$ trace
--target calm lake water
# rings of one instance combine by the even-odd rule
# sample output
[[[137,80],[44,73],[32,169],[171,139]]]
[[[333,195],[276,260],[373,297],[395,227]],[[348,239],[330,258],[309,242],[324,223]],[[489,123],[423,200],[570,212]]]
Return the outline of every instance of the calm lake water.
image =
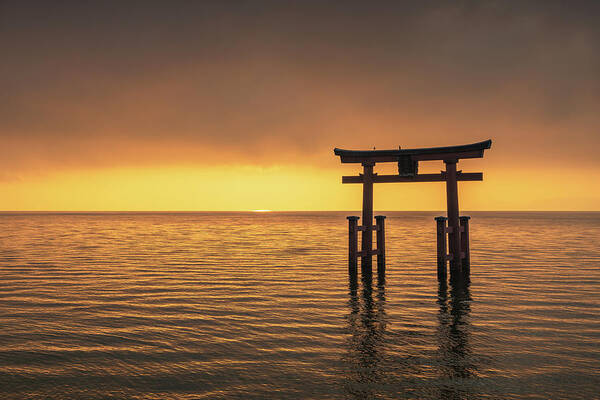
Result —
[[[372,398],[457,399],[599,399],[600,375],[600,213],[471,213],[472,280],[461,285],[440,285],[436,277],[435,213],[386,213],[387,266],[386,282],[350,284],[347,272],[347,216],[358,213],[321,213],[0,214],[0,397],[4,399],[138,399],[368,399]]]

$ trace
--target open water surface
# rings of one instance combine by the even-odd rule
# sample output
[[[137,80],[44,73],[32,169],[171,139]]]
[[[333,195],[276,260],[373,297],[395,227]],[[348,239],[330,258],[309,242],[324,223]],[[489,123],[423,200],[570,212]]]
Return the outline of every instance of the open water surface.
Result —
[[[386,213],[387,274],[384,280],[349,282],[347,270],[347,215],[356,213],[192,213],[0,214],[0,398],[5,399],[392,399],[403,398],[426,399],[599,399],[600,377],[600,213],[471,213],[472,279],[451,286],[437,281],[435,257],[435,213]]]

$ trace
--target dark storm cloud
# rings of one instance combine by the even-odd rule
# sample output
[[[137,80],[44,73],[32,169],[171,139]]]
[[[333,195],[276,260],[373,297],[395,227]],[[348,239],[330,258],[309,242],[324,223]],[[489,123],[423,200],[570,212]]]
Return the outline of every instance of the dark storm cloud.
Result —
[[[218,162],[217,158],[259,162],[281,162],[289,158],[328,154],[333,146],[353,147],[451,144],[493,137],[509,159],[524,159],[524,146],[539,144],[540,160],[550,156],[562,163],[584,162],[596,164],[595,148],[600,144],[598,108],[600,101],[599,3],[539,1],[386,2],[33,2],[0,2],[0,45],[2,49],[0,111],[3,168],[17,170],[29,166],[192,162]]]

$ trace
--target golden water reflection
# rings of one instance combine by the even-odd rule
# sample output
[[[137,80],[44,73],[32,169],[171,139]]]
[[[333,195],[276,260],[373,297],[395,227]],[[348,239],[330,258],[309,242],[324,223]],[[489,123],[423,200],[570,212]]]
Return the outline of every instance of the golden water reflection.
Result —
[[[470,333],[471,327],[469,319],[471,308],[470,280],[468,276],[451,279],[450,289],[448,294],[448,286],[445,280],[439,281],[437,302],[439,306],[437,338],[438,342],[440,387],[440,398],[447,399],[463,399],[473,397],[468,385],[463,384],[464,380],[476,377],[476,368],[470,342]]]
[[[373,285],[371,277],[363,278],[360,293],[357,280],[351,276],[349,280],[349,299],[348,303],[350,311],[347,317],[349,337],[348,342],[348,352],[345,358],[348,364],[347,377],[345,387],[346,394],[357,399],[368,399],[376,396],[379,385],[385,381],[385,369],[383,365],[385,359],[386,331],[387,316],[385,310],[385,280],[379,280],[373,297]]]
[[[515,400],[526,398],[595,398],[598,386],[599,349],[600,213],[478,213],[474,219],[472,283],[439,285],[436,276],[433,213],[388,213],[388,266],[385,284],[374,276],[373,282],[348,282],[346,213],[200,213],[6,214],[0,217],[0,398],[54,399],[91,398],[192,398],[215,397],[239,399],[288,398],[374,398],[383,399],[496,398]]]
[[[375,286],[371,276],[362,277],[360,285],[357,279],[350,276],[349,280],[347,326],[348,336],[346,353],[343,360],[346,365],[346,375],[344,390],[347,397],[357,399],[392,398],[396,395],[411,396],[410,393],[403,392],[403,388],[410,386],[418,388],[413,394],[419,398],[470,399],[477,396],[466,381],[476,377],[477,366],[474,359],[470,343],[471,329],[469,318],[471,307],[470,281],[468,277],[452,278],[449,286],[445,280],[439,282],[436,302],[438,307],[438,323],[436,329],[437,356],[433,358],[436,377],[427,380],[427,385],[413,385],[429,370],[429,366],[421,365],[423,361],[406,354],[400,363],[388,354],[393,352],[388,350],[397,340],[394,333],[388,329],[388,317],[386,311],[386,298],[385,277],[380,276]]]

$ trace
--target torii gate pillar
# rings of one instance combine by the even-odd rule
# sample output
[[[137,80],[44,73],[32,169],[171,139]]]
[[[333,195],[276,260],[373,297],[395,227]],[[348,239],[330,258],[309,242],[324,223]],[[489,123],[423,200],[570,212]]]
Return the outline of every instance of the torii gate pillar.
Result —
[[[444,162],[446,166],[446,182],[447,204],[448,232],[448,238],[449,250],[451,254],[450,263],[450,268],[453,270],[461,270],[461,240],[459,218],[458,193],[457,182],[457,167],[456,169],[457,160],[445,160]]]
[[[372,270],[372,246],[373,210],[373,168],[375,163],[371,162],[367,162],[362,164],[364,170],[363,177],[363,198],[362,221],[363,230],[362,232],[361,253],[361,270],[363,274],[371,274]]]

